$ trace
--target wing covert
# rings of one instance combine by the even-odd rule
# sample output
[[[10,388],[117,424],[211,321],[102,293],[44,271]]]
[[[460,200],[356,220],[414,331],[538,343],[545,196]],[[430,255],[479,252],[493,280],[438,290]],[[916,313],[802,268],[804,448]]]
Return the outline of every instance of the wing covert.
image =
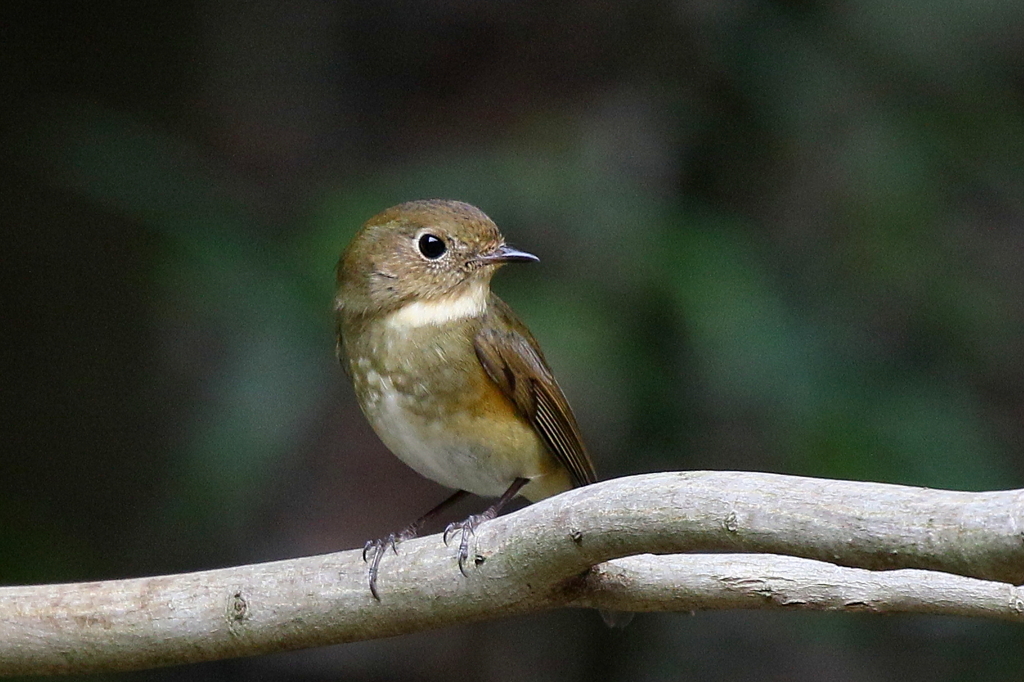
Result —
[[[505,304],[496,297],[492,297],[492,308],[510,324],[484,326],[474,339],[475,350],[482,365],[489,376],[508,398],[512,400],[520,414],[530,423],[555,457],[568,470],[574,486],[578,487],[597,481],[593,465],[585,448],[579,428],[568,402],[549,369],[533,338]]]

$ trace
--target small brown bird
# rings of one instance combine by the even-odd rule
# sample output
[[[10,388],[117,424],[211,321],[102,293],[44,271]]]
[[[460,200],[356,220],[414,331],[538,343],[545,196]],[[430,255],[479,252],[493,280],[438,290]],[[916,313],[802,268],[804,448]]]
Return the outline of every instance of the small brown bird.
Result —
[[[466,493],[499,499],[490,509],[447,527],[444,540],[461,531],[458,563],[464,574],[470,536],[478,524],[493,517],[518,494],[533,502],[597,480],[571,407],[555,380],[533,335],[506,304],[489,290],[490,278],[504,263],[537,261],[537,257],[506,245],[495,224],[479,209],[454,200],[411,201],[388,209],[367,221],[338,261],[336,303],[339,359],[352,379],[360,407],[385,446],[419,474],[459,492],[402,531],[366,544],[363,558],[369,561],[369,586],[374,597],[380,599],[376,585],[381,556],[400,541],[414,537],[424,523]]]

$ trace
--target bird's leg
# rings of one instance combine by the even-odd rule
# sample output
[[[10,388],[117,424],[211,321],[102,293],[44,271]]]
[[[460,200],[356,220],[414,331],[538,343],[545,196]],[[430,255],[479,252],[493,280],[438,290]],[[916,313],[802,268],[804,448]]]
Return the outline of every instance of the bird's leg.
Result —
[[[467,491],[459,490],[402,530],[396,533],[392,533],[384,538],[368,541],[365,545],[363,551],[363,562],[369,561],[368,577],[371,594],[376,600],[381,601],[376,586],[379,565],[382,557],[389,547],[397,554],[397,544],[402,541],[411,539],[416,537],[423,526],[447,508],[467,495]]]
[[[520,491],[530,480],[525,478],[517,478],[497,501],[497,502],[480,514],[472,515],[463,521],[450,523],[443,533],[443,540],[447,546],[450,536],[461,530],[461,538],[458,555],[458,562],[459,568],[463,575],[467,575],[465,568],[465,561],[468,556],[468,547],[470,539],[474,533],[477,526],[485,521],[495,518],[498,514]]]

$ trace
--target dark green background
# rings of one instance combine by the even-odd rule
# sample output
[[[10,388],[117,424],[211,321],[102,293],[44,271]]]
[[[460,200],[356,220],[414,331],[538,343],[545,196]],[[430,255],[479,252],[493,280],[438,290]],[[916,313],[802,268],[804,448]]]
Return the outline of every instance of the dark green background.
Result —
[[[1020,487],[1024,480],[1024,9],[1018,0],[814,3],[725,0],[694,2],[471,2],[294,0],[285,2],[4,3],[0,20],[0,71],[3,75],[3,328],[0,481],[0,583],[89,580],[199,569],[350,548],[402,526],[446,495],[388,455],[365,424],[333,356],[330,315],[334,260],[361,222],[390,204],[441,196],[476,203],[499,223],[511,243],[541,256],[541,265],[505,268],[495,285],[531,325],[577,411],[603,476],[669,469],[747,469],[972,490]],[[268,680],[1020,680],[1024,675],[1024,637],[1019,626],[950,618],[743,612],[640,616],[625,633],[609,633],[590,612],[563,612],[315,651],[120,676],[109,679]]]

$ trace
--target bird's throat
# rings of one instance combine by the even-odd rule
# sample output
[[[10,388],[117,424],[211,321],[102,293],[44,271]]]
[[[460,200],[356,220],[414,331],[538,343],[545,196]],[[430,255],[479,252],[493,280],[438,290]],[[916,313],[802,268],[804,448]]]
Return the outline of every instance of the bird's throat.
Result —
[[[477,282],[448,297],[426,300],[416,300],[408,303],[388,315],[385,319],[385,323],[390,329],[405,330],[431,325],[442,325],[452,322],[482,315],[486,310],[489,290],[487,282]]]

